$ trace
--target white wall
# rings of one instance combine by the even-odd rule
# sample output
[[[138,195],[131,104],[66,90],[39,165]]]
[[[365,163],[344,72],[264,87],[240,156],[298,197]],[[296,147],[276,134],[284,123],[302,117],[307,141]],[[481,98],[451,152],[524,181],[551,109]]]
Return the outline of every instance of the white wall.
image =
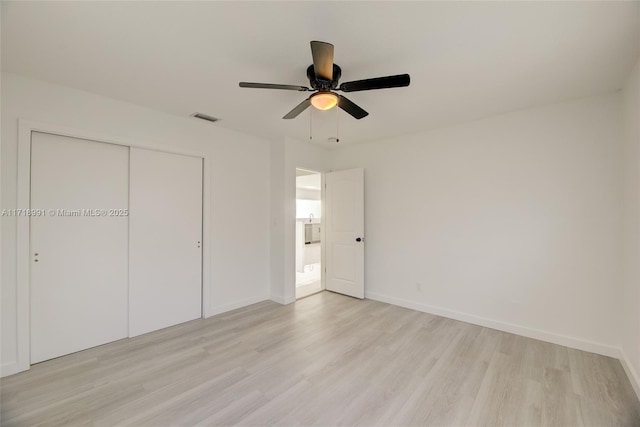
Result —
[[[322,215],[321,206],[321,200],[317,199],[315,200],[296,198],[296,215],[297,219],[307,222],[319,221]]]
[[[331,161],[331,153],[325,149],[307,142],[303,142],[285,137],[285,141],[272,142],[271,155],[271,204],[271,299],[280,303],[287,304],[295,301],[295,238],[296,196],[296,168],[320,172],[328,172]]]
[[[270,187],[271,191],[270,212],[270,228],[271,234],[270,245],[270,263],[271,267],[270,276],[270,298],[274,301],[283,304],[285,303],[284,296],[285,288],[284,284],[285,278],[285,176],[285,140],[280,141],[272,141],[270,151]]]
[[[454,127],[344,148],[333,154],[333,169],[365,167],[366,297],[402,305],[605,354],[618,355],[621,296],[620,282],[621,152],[621,101],[619,93],[502,115]]]
[[[22,118],[80,129],[160,146],[209,153],[212,157],[211,223],[212,267],[211,282],[203,284],[210,289],[209,311],[213,314],[269,298],[270,241],[268,216],[262,213],[270,204],[269,176],[270,172],[270,145],[268,141],[226,130],[215,125],[190,118],[182,118],[107,98],[10,74],[2,73],[2,194],[2,209],[16,208],[17,128],[18,118]],[[10,368],[16,357],[16,218],[2,217],[2,232],[1,288],[2,296],[2,348],[0,354],[3,372]]]
[[[624,258],[623,281],[623,328],[622,345],[627,371],[640,398],[640,60],[636,65],[623,91],[624,137],[624,231],[623,236]]]

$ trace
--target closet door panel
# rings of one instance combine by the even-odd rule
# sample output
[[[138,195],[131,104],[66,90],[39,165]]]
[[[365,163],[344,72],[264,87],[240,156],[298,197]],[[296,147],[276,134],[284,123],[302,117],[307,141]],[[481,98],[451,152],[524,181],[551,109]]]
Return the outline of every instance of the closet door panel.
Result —
[[[128,208],[128,147],[50,134],[33,132],[32,136],[31,157],[31,208],[44,210],[46,215],[30,217],[31,253],[31,364],[127,337],[128,219],[122,212]]]
[[[202,293],[202,257],[201,253],[202,231],[202,159],[194,157],[135,148],[131,148],[130,159],[130,206],[129,335],[134,336],[201,317]]]

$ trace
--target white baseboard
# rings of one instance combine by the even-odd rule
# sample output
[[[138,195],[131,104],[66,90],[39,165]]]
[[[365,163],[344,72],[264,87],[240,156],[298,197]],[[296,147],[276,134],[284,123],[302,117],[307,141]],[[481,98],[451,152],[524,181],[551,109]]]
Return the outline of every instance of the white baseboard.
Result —
[[[8,363],[5,363],[0,366],[0,377],[4,377],[12,375],[22,371],[25,369],[20,369],[19,365],[16,361]]]
[[[271,295],[269,299],[274,302],[284,305],[284,297],[281,296]]]
[[[263,297],[255,297],[243,300],[237,301],[232,303],[219,306],[211,307],[209,311],[211,311],[207,317],[209,317],[247,306],[264,301],[270,299],[265,296]]]
[[[621,355],[620,361],[624,369],[639,400],[640,400],[640,377],[628,358],[624,350],[625,349],[620,349]]]
[[[506,322],[499,321],[430,305],[423,304],[370,292],[366,292],[365,297],[369,299],[387,303],[432,314],[457,320],[493,329],[568,347],[619,359],[621,358],[621,353],[620,348],[590,341],[526,327]]]
[[[296,301],[296,297],[287,297],[287,298],[280,296],[275,296],[271,295],[270,300],[283,305],[287,305],[292,303]]]

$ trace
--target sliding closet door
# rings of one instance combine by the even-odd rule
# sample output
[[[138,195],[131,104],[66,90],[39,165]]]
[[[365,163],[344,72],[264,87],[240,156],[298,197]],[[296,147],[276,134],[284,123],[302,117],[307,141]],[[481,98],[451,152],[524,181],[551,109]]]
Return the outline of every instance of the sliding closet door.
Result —
[[[131,148],[130,157],[130,206],[129,335],[134,336],[201,317],[202,285],[202,257],[201,253],[202,231],[202,159],[194,157],[141,149]]]
[[[31,239],[31,364],[127,337],[127,309],[128,221],[126,216],[117,216],[128,208],[128,148],[120,146],[61,136],[34,132],[32,136],[31,157],[31,208],[44,210],[44,215],[30,217]]]

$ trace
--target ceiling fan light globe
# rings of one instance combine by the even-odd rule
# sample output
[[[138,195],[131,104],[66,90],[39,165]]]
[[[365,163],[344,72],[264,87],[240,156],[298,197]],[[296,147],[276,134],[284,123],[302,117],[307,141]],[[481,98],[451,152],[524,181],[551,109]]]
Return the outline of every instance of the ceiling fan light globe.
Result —
[[[330,92],[320,92],[313,95],[310,100],[312,105],[319,110],[328,110],[336,106],[338,101],[338,97],[334,94]]]

